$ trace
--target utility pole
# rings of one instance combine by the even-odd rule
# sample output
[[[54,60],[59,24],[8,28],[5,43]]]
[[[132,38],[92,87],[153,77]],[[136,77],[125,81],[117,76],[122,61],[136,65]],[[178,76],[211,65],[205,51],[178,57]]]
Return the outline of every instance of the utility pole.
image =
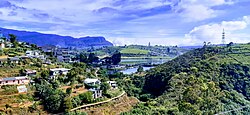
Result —
[[[225,32],[223,27],[222,38],[222,44],[225,45],[226,44],[225,37]]]

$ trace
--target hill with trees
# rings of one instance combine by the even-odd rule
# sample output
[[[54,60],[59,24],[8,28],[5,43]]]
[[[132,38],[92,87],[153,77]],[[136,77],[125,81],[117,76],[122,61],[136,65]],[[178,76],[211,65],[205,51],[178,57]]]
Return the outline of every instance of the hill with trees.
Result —
[[[18,36],[18,40],[23,42],[27,42],[38,45],[39,46],[51,45],[55,45],[63,47],[72,47],[77,48],[94,47],[113,46],[113,44],[108,41],[103,37],[102,36],[98,37],[91,37],[87,36],[87,37],[76,38],[69,36],[63,36],[52,34],[44,34],[36,32],[21,31],[15,30],[10,29],[0,28],[0,34],[1,32],[5,35],[8,35],[6,34],[11,33],[17,36]]]
[[[232,44],[232,43],[225,46],[205,46],[202,48],[196,49],[178,57],[147,72],[147,74],[143,77],[137,77],[129,78],[133,81],[123,83],[126,90],[131,91],[127,94],[138,97],[143,102],[139,104],[132,110],[123,114],[127,115],[132,114],[174,114],[191,115],[212,114],[216,114],[227,111],[232,111],[232,112],[227,114],[246,114],[250,112],[250,108],[245,106],[250,106],[250,54],[250,44]],[[235,109],[241,109],[238,111],[233,111]]]

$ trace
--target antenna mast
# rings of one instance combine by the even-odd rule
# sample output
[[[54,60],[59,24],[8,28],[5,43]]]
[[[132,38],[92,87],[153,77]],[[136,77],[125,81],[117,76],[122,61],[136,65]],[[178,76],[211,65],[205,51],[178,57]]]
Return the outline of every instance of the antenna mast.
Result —
[[[225,32],[223,27],[222,38],[222,44],[225,45],[226,44],[225,37]]]

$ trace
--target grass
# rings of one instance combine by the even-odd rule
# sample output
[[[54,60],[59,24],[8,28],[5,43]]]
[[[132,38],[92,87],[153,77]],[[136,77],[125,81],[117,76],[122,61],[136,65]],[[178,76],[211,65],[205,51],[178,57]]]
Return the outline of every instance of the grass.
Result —
[[[144,50],[133,48],[124,48],[126,49],[122,49],[121,52],[123,54],[147,54],[150,52],[148,50]]]
[[[113,98],[123,93],[122,92],[120,89],[116,89],[114,90],[108,90],[108,92],[107,93],[111,95],[112,99]]]

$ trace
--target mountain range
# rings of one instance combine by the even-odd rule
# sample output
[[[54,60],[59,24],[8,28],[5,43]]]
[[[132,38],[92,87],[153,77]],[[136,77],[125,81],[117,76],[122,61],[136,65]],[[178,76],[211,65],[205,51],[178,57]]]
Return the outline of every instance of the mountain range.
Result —
[[[59,46],[62,47],[70,47],[79,48],[94,47],[113,46],[113,44],[105,39],[105,38],[101,36],[95,37],[91,37],[87,36],[87,37],[76,38],[69,36],[62,36],[54,34],[45,34],[36,32],[22,31],[14,30],[10,29],[0,28],[0,34],[1,32],[4,36],[8,36],[8,34],[13,34],[17,36],[17,40],[19,41],[26,42],[38,45],[38,46],[53,45]]]

